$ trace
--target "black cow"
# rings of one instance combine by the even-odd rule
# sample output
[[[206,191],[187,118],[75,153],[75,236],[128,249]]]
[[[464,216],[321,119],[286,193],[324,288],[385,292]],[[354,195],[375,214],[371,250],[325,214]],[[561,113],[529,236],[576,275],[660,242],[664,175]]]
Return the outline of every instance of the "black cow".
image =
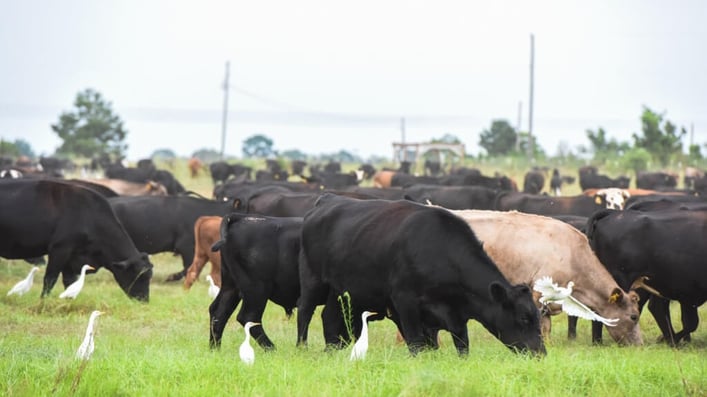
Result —
[[[613,187],[626,189],[629,188],[630,181],[630,177],[620,176],[614,179],[613,179],[605,175],[599,174],[597,168],[592,166],[587,166],[579,168],[579,182],[581,190],[608,188]]]
[[[533,194],[539,194],[543,190],[545,182],[545,178],[544,174],[540,171],[535,170],[531,170],[526,173],[524,177],[523,192]]]
[[[221,240],[213,245],[212,251],[221,250],[222,262],[221,266],[222,282],[219,293],[209,307],[210,319],[210,344],[212,348],[220,346],[223,332],[230,317],[242,298],[243,302],[237,316],[238,322],[243,325],[250,321],[261,324],[251,329],[252,336],[262,348],[271,349],[275,347],[264,331],[262,323],[262,316],[268,299],[283,307],[288,317],[292,314],[300,293],[298,270],[298,258],[300,247],[300,236],[302,225],[302,218],[280,218],[233,213],[223,217],[221,228]]]
[[[291,163],[291,171],[292,175],[297,175],[302,176],[304,172],[304,170],[307,164],[305,161],[299,160],[293,160]]]
[[[493,210],[495,205],[495,198],[499,191],[481,186],[448,186],[426,185],[414,185],[404,189],[405,194],[414,201],[425,204],[428,200],[433,204],[455,210],[468,209]]]
[[[227,162],[223,161],[217,161],[209,164],[209,169],[214,185],[219,185],[217,184],[223,183],[232,175],[232,171],[231,167]]]
[[[283,170],[277,171],[279,172],[274,172],[266,170],[256,170],[255,180],[260,182],[281,181],[287,181],[289,175],[287,171]]]
[[[183,265],[183,270],[168,276],[166,281],[176,281],[183,278],[194,257],[194,222],[201,216],[222,216],[233,211],[233,202],[220,202],[188,196],[122,196],[108,199],[110,204],[136,246],[142,251],[151,254],[162,252],[174,252],[182,257]]]
[[[113,165],[108,167],[105,172],[105,177],[113,179],[120,179],[132,182],[145,183],[149,181],[153,181],[161,183],[167,190],[168,194],[173,195],[183,193],[186,191],[176,178],[169,171],[163,170],[153,170],[149,168],[128,168],[117,165]]]
[[[439,178],[432,176],[418,176],[412,175],[405,173],[397,172],[392,175],[391,182],[391,187],[404,187],[411,186],[417,184],[439,184]]]
[[[323,172],[328,173],[341,173],[342,169],[341,164],[340,162],[333,161],[329,161],[328,163],[324,165]]]
[[[633,281],[643,276],[648,276],[648,285],[658,291],[662,297],[651,296],[648,306],[662,332],[664,340],[673,345],[683,340],[689,341],[690,335],[697,327],[699,321],[697,308],[707,300],[707,271],[704,265],[707,250],[704,243],[707,239],[707,205],[703,203],[678,203],[667,201],[637,203],[621,211],[606,210],[597,213],[588,220],[587,235],[591,245],[598,257],[623,289],[630,287]],[[676,333],[670,320],[669,299],[681,302],[683,330]],[[645,294],[640,306],[646,303]]]
[[[571,184],[575,182],[575,178],[571,176],[560,176],[559,170],[555,168],[552,175],[550,182],[550,187],[551,193],[557,196],[561,196],[561,188],[564,183]]]
[[[667,189],[674,189],[677,185],[677,176],[663,172],[650,172],[644,171],[642,172],[638,172],[636,180],[636,187],[640,189],[662,190]]]
[[[488,188],[509,191],[516,191],[518,190],[515,182],[506,176],[496,176],[492,177],[483,175],[471,171],[466,173],[460,173],[444,176],[439,179],[439,184],[444,185],[456,185],[479,186],[483,186]]]
[[[368,180],[370,180],[376,172],[377,171],[375,167],[374,167],[370,164],[366,163],[361,165],[358,170],[363,172],[363,179]]]
[[[425,160],[424,165],[424,169],[425,175],[435,177],[440,175],[444,173],[440,162],[431,160],[427,159],[429,160]]]
[[[530,213],[548,216],[563,215],[575,215],[588,217],[597,211],[606,208],[606,203],[603,196],[595,195],[594,197],[585,195],[553,197],[554,196],[537,195],[514,192],[500,192],[496,198],[494,210],[505,211],[516,210],[521,212]]]
[[[539,313],[533,302],[530,288],[526,285],[512,286],[486,254],[466,222],[444,209],[426,206],[404,200],[357,200],[325,193],[304,219],[300,257],[300,277],[301,295],[298,305],[298,344],[306,344],[308,327],[316,305],[326,304],[322,314],[325,341],[328,346],[340,347],[342,341],[349,341],[350,337],[344,333],[344,321],[337,298],[347,296],[355,332],[360,333],[361,326],[360,315],[364,310],[375,311],[379,320],[385,312],[395,322],[413,355],[426,346],[436,347],[436,332],[440,329],[451,331],[458,354],[468,354],[467,320],[477,319],[497,338],[512,349],[544,353],[545,349],[540,334]]]
[[[87,263],[96,268],[104,267],[111,272],[118,283],[128,296],[145,301],[149,300],[149,285],[152,274],[152,265],[145,254],[138,251],[123,227],[114,214],[105,198],[91,190],[67,183],[49,180],[31,180],[19,179],[0,182],[0,242],[0,256],[11,259],[38,257],[48,254],[48,259],[41,297],[47,296],[55,285],[60,273],[65,287],[76,281],[82,266]]]

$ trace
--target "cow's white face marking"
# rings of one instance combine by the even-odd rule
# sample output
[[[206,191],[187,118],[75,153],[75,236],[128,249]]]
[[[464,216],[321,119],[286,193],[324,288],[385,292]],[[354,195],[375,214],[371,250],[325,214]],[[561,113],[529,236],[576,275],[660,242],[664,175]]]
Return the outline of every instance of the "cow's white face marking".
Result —
[[[0,171],[0,178],[10,178],[15,179],[22,178],[23,174],[19,171],[14,169],[7,169],[9,170],[4,170]]]
[[[356,180],[359,182],[361,182],[363,179],[364,175],[364,171],[360,170],[355,170],[357,171],[354,171],[356,176]]]
[[[604,198],[606,205],[607,209],[623,210],[625,203],[626,199],[630,197],[630,193],[624,189],[616,188],[604,188],[606,189],[601,189],[596,192],[596,195]]]

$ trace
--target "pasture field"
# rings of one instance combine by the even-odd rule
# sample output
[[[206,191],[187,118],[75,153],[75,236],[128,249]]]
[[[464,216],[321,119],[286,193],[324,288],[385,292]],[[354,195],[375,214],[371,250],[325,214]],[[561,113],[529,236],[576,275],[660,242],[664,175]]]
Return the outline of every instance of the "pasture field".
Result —
[[[34,288],[25,296],[6,296],[6,292],[30,270],[29,263],[0,259],[0,395],[5,396],[325,396],[355,395],[364,396],[452,396],[563,396],[572,395],[605,396],[619,395],[664,396],[707,395],[707,329],[703,323],[693,335],[692,342],[675,350],[655,341],[660,333],[647,309],[640,320],[645,344],[640,347],[619,347],[606,334],[603,346],[592,346],[588,321],[580,321],[577,340],[566,339],[566,315],[555,316],[553,332],[546,344],[548,355],[540,359],[512,353],[475,321],[469,321],[470,353],[467,358],[458,358],[448,333],[442,333],[442,348],[411,357],[405,346],[396,342],[394,324],[389,320],[369,323],[370,347],[366,361],[350,363],[349,350],[325,352],[320,321],[317,311],[310,326],[310,339],[308,348],[296,348],[296,315],[288,319],[281,308],[269,303],[262,323],[278,350],[266,353],[254,344],[257,358],[252,368],[240,363],[237,346],[244,340],[243,328],[231,317],[219,352],[208,349],[209,300],[204,274],[188,293],[180,283],[164,283],[167,275],[180,269],[182,260],[168,253],[151,256],[155,266],[149,304],[129,300],[105,268],[87,277],[85,287],[76,300],[62,300],[57,297],[64,288],[59,281],[48,298],[39,299],[44,269],[36,275]],[[73,358],[82,339],[90,312],[97,309],[106,313],[98,319],[94,356],[84,365]],[[210,198],[212,183],[206,176],[191,180],[181,162],[173,171],[186,187]],[[679,307],[673,306],[673,322],[680,328]],[[508,173],[522,183],[521,171]],[[700,316],[706,319],[707,308],[702,306]]]
[[[238,345],[244,340],[243,329],[232,316],[226,329],[220,351],[210,351],[208,344],[208,305],[207,284],[202,277],[189,292],[184,291],[180,283],[164,283],[165,276],[181,266],[176,257],[162,253],[153,257],[155,268],[150,303],[144,304],[128,299],[105,269],[88,276],[84,289],[75,301],[57,298],[63,287],[59,282],[48,298],[39,299],[43,270],[39,272],[31,292],[21,297],[5,295],[14,283],[23,277],[31,266],[21,261],[1,261],[0,267],[0,396],[107,396],[111,395],[164,396],[227,396],[242,395],[275,396],[397,395],[412,396],[447,395],[512,396],[619,395],[665,396],[707,395],[707,330],[703,325],[695,332],[691,343],[676,350],[655,342],[660,333],[647,310],[640,319],[646,345],[639,347],[619,347],[609,339],[601,346],[592,346],[589,321],[580,321],[577,340],[566,340],[566,315],[555,316],[553,332],[547,343],[548,356],[538,359],[512,353],[475,321],[470,321],[470,353],[468,359],[457,356],[448,333],[442,332],[442,348],[411,357],[404,345],[396,343],[394,324],[388,320],[369,323],[370,347],[366,361],[353,363],[349,361],[349,350],[324,352],[320,318],[316,313],[311,325],[309,347],[296,349],[296,317],[287,318],[281,308],[269,304],[264,317],[265,328],[277,346],[276,351],[266,353],[256,346],[256,360],[252,368],[242,364],[238,356]],[[96,309],[106,312],[98,320],[94,356],[83,366],[73,357],[83,337],[90,312]],[[707,314],[704,306],[699,312],[703,319]]]

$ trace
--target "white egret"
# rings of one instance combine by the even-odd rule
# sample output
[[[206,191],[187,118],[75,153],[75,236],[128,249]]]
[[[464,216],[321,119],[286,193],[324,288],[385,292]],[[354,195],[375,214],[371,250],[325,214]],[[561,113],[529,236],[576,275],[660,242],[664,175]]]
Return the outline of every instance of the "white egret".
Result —
[[[213,279],[210,275],[206,275],[206,279],[209,281],[210,285],[208,289],[208,293],[211,298],[215,298],[218,294],[220,290],[220,288],[214,283]]]
[[[33,281],[34,275],[39,269],[38,267],[34,266],[30,271],[28,275],[22,280],[15,284],[7,294],[7,296],[14,294],[23,295],[29,291],[33,285]]]
[[[539,302],[545,305],[552,303],[560,304],[563,310],[569,315],[595,321],[599,321],[608,326],[615,326],[619,319],[607,319],[597,314],[584,304],[571,295],[574,284],[572,281],[568,281],[567,287],[559,287],[558,284],[554,283],[551,277],[545,276],[535,282],[533,289],[543,295],[539,298]]]
[[[91,313],[85,335],[83,340],[76,353],[76,358],[82,360],[88,360],[91,356],[94,350],[94,333],[97,317],[104,313],[100,311],[96,310]]]
[[[253,348],[250,344],[250,337],[251,339],[250,330],[254,325],[259,325],[260,323],[251,322],[247,322],[244,327],[245,335],[245,339],[241,345],[240,344],[239,353],[241,361],[248,365],[253,365],[255,358],[255,353]]]
[[[83,288],[86,272],[88,270],[95,270],[95,268],[87,264],[82,266],[80,275],[78,279],[73,283],[66,288],[59,296],[59,298],[68,298],[75,299]]]
[[[366,354],[368,347],[368,331],[367,318],[378,313],[374,312],[364,311],[361,316],[362,322],[362,327],[360,336],[354,345],[350,355],[350,360],[352,361],[365,359]]]

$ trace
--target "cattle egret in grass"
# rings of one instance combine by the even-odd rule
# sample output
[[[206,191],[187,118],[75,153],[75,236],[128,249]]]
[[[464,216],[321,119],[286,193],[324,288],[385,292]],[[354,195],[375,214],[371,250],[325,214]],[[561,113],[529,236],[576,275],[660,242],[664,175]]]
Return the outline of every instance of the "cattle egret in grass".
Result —
[[[365,358],[368,347],[368,330],[367,319],[369,316],[378,314],[374,312],[364,311],[361,316],[362,322],[362,327],[360,336],[354,345],[350,355],[350,360],[353,361],[366,359]]]
[[[98,316],[99,316],[103,313],[97,310],[96,310],[91,313],[85,335],[83,340],[76,353],[76,358],[82,360],[88,360],[91,356],[94,350],[94,333],[96,321]]]
[[[35,266],[30,271],[28,275],[22,280],[15,284],[12,288],[7,294],[7,296],[15,294],[19,295],[23,295],[29,291],[33,285],[33,281],[34,275],[39,269],[39,268]]]
[[[251,322],[247,322],[244,328],[245,334],[245,338],[244,342],[240,345],[239,352],[240,358],[245,364],[250,365],[254,364],[255,357],[255,353],[253,348],[250,344],[250,330],[253,326],[261,324],[259,323]]]
[[[209,281],[210,285],[208,289],[208,293],[211,298],[215,298],[218,294],[220,290],[220,288],[216,285],[215,284],[211,276],[207,274],[206,279]]]
[[[66,288],[59,296],[59,298],[68,298],[75,299],[83,288],[86,272],[88,270],[96,270],[91,266],[86,264],[82,266],[81,273],[78,279],[73,283]]]
[[[552,303],[560,304],[563,310],[569,315],[578,317],[594,321],[599,321],[608,326],[615,326],[619,319],[608,319],[601,316],[594,312],[588,307],[571,295],[574,284],[572,281],[568,281],[567,287],[559,287],[558,284],[554,283],[551,277],[545,276],[535,282],[533,289],[543,295],[539,298],[539,302],[545,305]]]

